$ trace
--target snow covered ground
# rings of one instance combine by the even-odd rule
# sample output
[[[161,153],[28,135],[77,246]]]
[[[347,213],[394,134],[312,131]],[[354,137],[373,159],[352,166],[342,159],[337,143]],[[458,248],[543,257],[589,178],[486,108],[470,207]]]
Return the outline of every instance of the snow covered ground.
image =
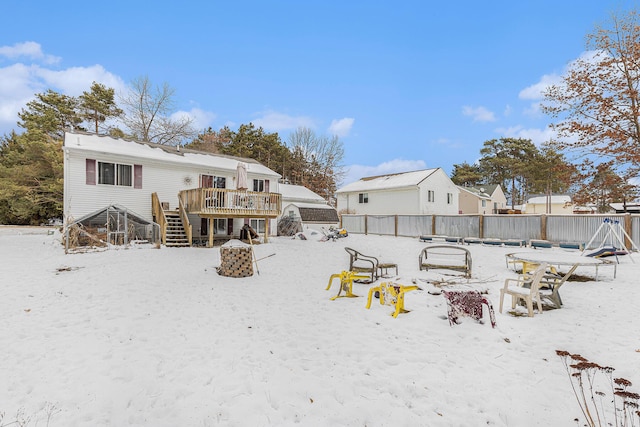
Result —
[[[425,244],[417,239],[355,235],[333,242],[277,238],[255,247],[257,259],[275,254],[259,261],[259,273],[245,279],[218,276],[219,248],[154,248],[145,245],[65,256],[58,231],[50,236],[44,228],[0,227],[0,414],[5,414],[0,426],[21,419],[32,426],[374,426],[570,426],[581,416],[565,369],[555,350],[566,350],[615,369],[614,376],[640,382],[640,321],[638,317],[640,257],[621,257],[615,280],[612,268],[601,268],[599,281],[569,282],[561,289],[564,307],[528,318],[498,313],[499,291],[506,277],[517,277],[505,264],[505,254],[519,249],[487,246],[465,246],[472,251],[474,270],[468,287],[486,289],[496,311],[497,328],[464,317],[459,325],[449,326],[444,297],[427,292],[435,287],[427,281],[457,281],[443,270],[418,271],[418,255]],[[345,245],[399,264],[399,283],[410,284],[413,279],[424,289],[407,293],[405,305],[411,312],[391,318],[392,308],[374,300],[371,309],[365,309],[368,284],[353,285],[358,298],[329,299],[337,293],[337,282],[327,291],[328,278],[349,266]],[[576,274],[593,276],[593,269],[581,267]]]

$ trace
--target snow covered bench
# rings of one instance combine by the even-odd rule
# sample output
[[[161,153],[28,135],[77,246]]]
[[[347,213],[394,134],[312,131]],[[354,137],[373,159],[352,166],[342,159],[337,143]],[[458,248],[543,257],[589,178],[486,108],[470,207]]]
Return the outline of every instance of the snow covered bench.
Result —
[[[471,277],[472,261],[470,251],[460,246],[439,245],[424,247],[419,256],[419,270],[440,269],[446,269],[458,271],[462,271],[467,279]]]

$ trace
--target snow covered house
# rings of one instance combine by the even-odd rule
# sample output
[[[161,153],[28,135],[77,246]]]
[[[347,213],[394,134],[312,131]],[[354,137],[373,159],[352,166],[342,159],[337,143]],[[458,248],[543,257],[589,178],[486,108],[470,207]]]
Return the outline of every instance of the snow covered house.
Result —
[[[542,195],[540,196],[536,196],[530,197],[522,208],[523,213],[530,214],[573,214],[573,204],[569,195],[552,195],[550,196]]]
[[[497,214],[507,207],[507,200],[501,186],[499,185],[486,185],[475,187],[471,187],[459,186],[460,191],[459,198],[459,214]]]
[[[336,209],[328,204],[326,200],[319,195],[305,187],[298,185],[284,184],[280,183],[279,188],[282,198],[282,213],[280,221],[286,223],[292,223],[285,228],[290,228],[297,224],[296,231],[302,231],[302,228],[310,228],[315,229],[328,228],[332,226],[336,227],[340,224]]]
[[[380,215],[409,214],[424,214],[457,215],[459,210],[459,189],[441,168],[414,171],[362,178],[337,190],[337,211],[359,214],[376,214]]]
[[[64,156],[64,215],[66,224],[112,205],[128,209],[140,217],[159,224],[163,243],[173,246],[185,246],[197,243],[213,246],[214,237],[226,238],[237,237],[243,224],[249,224],[266,238],[275,233],[275,220],[281,213],[281,196],[278,191],[279,174],[254,160],[189,150],[179,146],[167,146],[74,131],[66,133],[63,146]]]

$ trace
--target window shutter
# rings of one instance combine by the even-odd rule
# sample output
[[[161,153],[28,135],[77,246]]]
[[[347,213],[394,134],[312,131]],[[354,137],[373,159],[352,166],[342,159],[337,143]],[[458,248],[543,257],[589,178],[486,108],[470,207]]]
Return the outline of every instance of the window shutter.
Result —
[[[265,180],[264,183],[265,181],[264,187],[264,191],[268,193],[269,191],[269,180]]]
[[[134,188],[139,189],[143,188],[142,187],[142,165],[134,165]]]
[[[228,218],[227,221],[227,226],[228,224],[227,230],[227,234],[229,235],[233,235],[233,218]]]
[[[86,185],[96,185],[96,160],[94,159],[86,159]]]

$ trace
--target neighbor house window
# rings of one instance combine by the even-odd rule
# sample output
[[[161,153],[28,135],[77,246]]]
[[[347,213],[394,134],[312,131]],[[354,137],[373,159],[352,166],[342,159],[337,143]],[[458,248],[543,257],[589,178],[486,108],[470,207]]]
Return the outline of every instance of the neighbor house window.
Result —
[[[103,162],[97,162],[97,173],[98,177],[97,184],[110,185],[126,186],[131,187],[134,183],[134,167],[131,165]],[[135,188],[142,188],[142,165],[134,165],[136,174],[135,179]],[[87,184],[95,183],[95,171],[89,161],[87,159]]]
[[[428,198],[428,202],[435,202],[435,198],[434,191],[430,190],[427,191]]]
[[[451,193],[447,193],[447,204],[452,204],[453,202],[453,194]]]
[[[368,203],[368,193],[359,193],[359,203]]]
[[[481,206],[484,207],[486,207],[486,200],[483,199],[481,202]]]

